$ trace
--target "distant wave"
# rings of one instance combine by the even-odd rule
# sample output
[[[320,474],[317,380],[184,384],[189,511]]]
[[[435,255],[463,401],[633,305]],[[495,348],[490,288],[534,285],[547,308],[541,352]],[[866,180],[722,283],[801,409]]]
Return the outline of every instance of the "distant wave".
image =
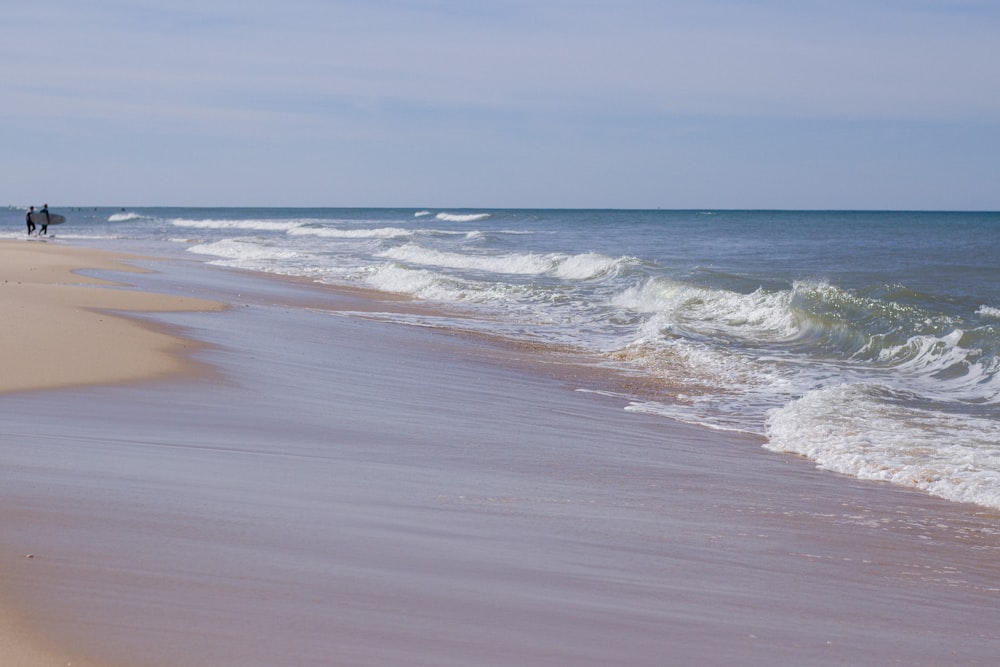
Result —
[[[134,212],[123,212],[110,215],[108,219],[109,222],[121,222],[139,219],[144,216]]]
[[[416,232],[412,230],[394,227],[351,229],[345,229],[322,227],[315,227],[297,226],[288,230],[288,234],[292,236],[312,236],[328,238],[391,238],[413,236]]]
[[[419,211],[414,213],[414,217],[424,217],[430,215],[431,213],[430,211],[422,210],[424,211]]]
[[[170,222],[177,227],[208,229],[235,229],[259,231],[287,231],[302,225],[303,221],[282,221],[246,219],[242,220],[219,220],[207,219],[203,220],[175,219]]]
[[[452,253],[428,249],[413,243],[383,251],[379,256],[415,264],[497,273],[523,275],[551,275],[566,279],[586,280],[606,273],[624,261],[595,253],[586,253],[577,255],[524,253],[500,255],[474,255],[459,253]]]
[[[438,213],[435,217],[440,220],[454,222],[471,222],[489,219],[492,215],[488,213],[464,214]]]

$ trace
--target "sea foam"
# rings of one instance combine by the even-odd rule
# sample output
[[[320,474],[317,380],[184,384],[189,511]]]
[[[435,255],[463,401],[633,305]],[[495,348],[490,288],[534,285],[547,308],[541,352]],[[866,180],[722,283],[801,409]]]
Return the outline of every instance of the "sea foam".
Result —
[[[436,218],[443,221],[458,222],[471,222],[485,220],[493,216],[489,213],[463,214],[437,213]]]
[[[749,294],[743,294],[727,290],[708,288],[666,278],[656,277],[639,286],[627,288],[612,299],[612,303],[617,307],[654,316],[650,321],[657,328],[687,331],[701,335],[727,335],[750,341],[783,340],[793,336],[799,331],[798,322],[790,308],[791,294],[785,291],[771,292],[759,289]]]
[[[885,388],[869,384],[849,384],[813,391],[770,413],[767,423],[767,449],[807,456],[821,468],[865,479],[884,481],[917,488],[953,501],[971,502],[1000,510],[1000,425],[994,420],[967,415],[932,412],[906,405],[902,397],[894,399]]]
[[[108,222],[121,222],[141,219],[143,215],[133,212],[121,212],[113,214],[108,217]]]
[[[233,220],[211,219],[198,220],[188,219],[173,219],[170,224],[179,227],[203,229],[226,230],[269,231],[285,231],[293,229],[302,225],[303,221],[260,220],[250,219]]]
[[[195,245],[188,248],[189,252],[207,255],[213,255],[227,260],[226,265],[252,269],[262,269],[267,267],[268,263],[278,260],[287,260],[296,257],[298,253],[290,249],[240,241],[235,239],[227,239],[215,242]]]
[[[345,229],[329,227],[295,226],[287,230],[289,235],[296,236],[312,236],[336,239],[359,239],[372,238],[381,239],[413,236],[416,232],[412,230],[395,227],[369,228]]]
[[[975,313],[981,316],[993,318],[1000,319],[1000,308],[985,305],[981,305]]]
[[[516,275],[550,275],[570,280],[584,280],[603,274],[615,267],[622,261],[594,253],[585,253],[580,255],[523,253],[481,255],[465,253],[447,252],[427,248],[411,243],[381,252],[379,256],[419,265]]]

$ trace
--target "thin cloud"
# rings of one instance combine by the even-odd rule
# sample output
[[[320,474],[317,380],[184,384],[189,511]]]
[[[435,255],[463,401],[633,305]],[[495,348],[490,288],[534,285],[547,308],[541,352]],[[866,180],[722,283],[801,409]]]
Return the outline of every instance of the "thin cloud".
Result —
[[[219,157],[232,140],[282,163],[305,160],[322,165],[324,151],[338,159],[349,151],[374,174],[393,160],[389,147],[422,154],[421,169],[453,179],[457,153],[532,156],[530,162],[564,170],[567,183],[583,179],[581,161],[614,154],[647,200],[656,180],[638,170],[661,169],[711,190],[707,157],[727,153],[721,138],[767,128],[759,143],[778,147],[785,141],[776,122],[820,129],[798,137],[824,151],[823,131],[866,147],[878,123],[927,124],[927,130],[969,124],[980,127],[985,143],[995,142],[1000,113],[1000,58],[996,58],[1000,11],[987,2],[941,0],[702,2],[647,0],[511,0],[473,3],[450,0],[243,0],[167,0],[74,2],[41,0],[4,11],[5,40],[0,45],[0,124],[14,146],[30,140],[52,152],[73,144],[73,136],[142,145],[137,155],[155,156],[164,141]],[[504,169],[534,193],[532,166]],[[774,164],[774,174],[805,173],[813,157],[797,166]],[[745,194],[747,181],[716,186]],[[586,178],[612,172],[592,164]],[[622,192],[613,203],[626,206],[630,194]],[[617,189],[631,180],[614,173]],[[482,165],[483,179],[497,177]],[[12,172],[14,184],[29,177]],[[824,179],[837,167],[824,166]],[[279,188],[280,172],[269,179]]]

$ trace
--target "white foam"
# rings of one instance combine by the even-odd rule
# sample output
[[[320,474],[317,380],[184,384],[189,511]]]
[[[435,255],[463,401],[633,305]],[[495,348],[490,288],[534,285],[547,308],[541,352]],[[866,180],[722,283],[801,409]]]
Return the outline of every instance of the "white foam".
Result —
[[[359,239],[368,238],[391,238],[412,236],[416,233],[412,230],[392,227],[374,228],[348,229],[325,227],[295,226],[287,230],[288,234],[294,236],[313,236],[327,238]]]
[[[768,449],[803,455],[815,461],[819,467],[864,479],[879,480],[916,488],[953,501],[970,502],[1000,510],[1000,423],[968,414],[950,414],[938,411],[932,412],[905,405],[902,396],[895,398],[883,388],[876,385],[850,384],[813,391],[781,408],[771,411],[767,421]]]
[[[419,211],[414,213],[414,217],[423,217],[431,215],[431,211],[422,210],[424,211]]]
[[[981,305],[975,314],[985,317],[989,317],[993,318],[1000,319],[1000,308],[985,305]]]
[[[116,213],[109,216],[108,221],[113,222],[120,222],[134,220],[142,218],[143,216],[137,213],[133,212],[122,212],[120,213]]]
[[[626,289],[612,299],[612,305],[639,313],[657,315],[650,322],[659,328],[677,328],[703,335],[726,335],[753,341],[772,340],[785,340],[795,336],[799,330],[798,322],[790,307],[791,293],[787,291],[769,292],[759,289],[749,294],[701,287],[664,278],[655,278],[639,286]]]
[[[905,343],[877,348],[878,338],[874,338],[862,352],[868,352],[875,345],[874,363],[892,370],[892,375],[886,382],[897,388],[920,392],[924,396],[947,402],[964,401],[975,403],[1000,403],[1000,359],[992,355],[983,355],[982,350],[964,347],[961,343],[966,333],[960,328],[941,335],[925,335],[911,336]]]
[[[293,250],[232,239],[227,239],[216,242],[194,245],[187,251],[198,254],[213,255],[228,260],[225,265],[257,269],[263,267],[267,261],[294,259],[298,254]]]
[[[421,269],[411,269],[392,263],[369,268],[365,276],[365,282],[377,289],[384,291],[415,296],[423,299],[445,301],[460,301],[460,290],[449,289],[443,277],[432,271]]]
[[[594,278],[614,268],[622,261],[594,253],[587,253],[580,255],[519,253],[500,255],[481,255],[440,251],[426,248],[414,243],[382,251],[379,256],[418,265],[516,275],[550,275],[564,279],[579,280]]]
[[[361,278],[366,284],[380,290],[410,295],[420,299],[455,304],[489,304],[503,308],[514,306],[530,301],[530,288],[508,284],[501,281],[479,281],[451,276],[428,269],[408,267],[394,262],[390,262],[363,270]],[[519,316],[528,316],[525,311],[519,309]],[[493,322],[492,327],[498,326]]]
[[[584,254],[566,255],[553,255],[556,259],[556,266],[553,273],[558,277],[571,280],[589,280],[607,274],[622,265],[635,262],[632,258],[613,258],[594,252],[582,253]]]
[[[189,228],[227,230],[225,229],[256,231],[287,231],[303,225],[303,221],[284,221],[247,219],[239,220],[219,220],[207,219],[201,220],[175,219],[170,222],[175,226]]]
[[[458,222],[471,222],[485,220],[493,216],[488,213],[464,214],[438,213],[436,216],[437,219],[445,221]]]

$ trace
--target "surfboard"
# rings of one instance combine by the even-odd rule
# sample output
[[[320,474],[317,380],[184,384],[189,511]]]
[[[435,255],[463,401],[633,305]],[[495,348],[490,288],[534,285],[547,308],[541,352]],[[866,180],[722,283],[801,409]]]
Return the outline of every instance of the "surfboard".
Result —
[[[44,214],[38,211],[30,213],[32,222],[37,225],[46,224],[46,218]],[[49,216],[49,220],[47,224],[51,225],[62,224],[66,220],[64,216],[58,214],[50,213]]]

